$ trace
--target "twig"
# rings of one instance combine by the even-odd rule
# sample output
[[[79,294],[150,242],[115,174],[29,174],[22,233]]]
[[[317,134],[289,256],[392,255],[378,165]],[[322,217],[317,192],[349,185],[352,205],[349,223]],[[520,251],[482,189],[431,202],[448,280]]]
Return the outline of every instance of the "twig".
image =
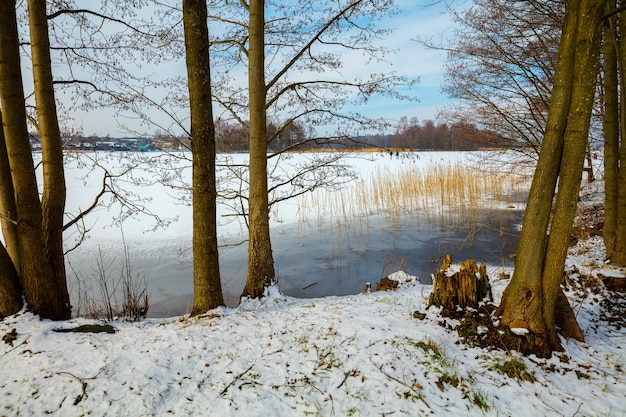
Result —
[[[60,372],[57,372],[58,375],[65,374],[70,376],[74,378],[80,382],[82,387],[82,393],[76,396],[73,404],[75,405],[79,404],[82,400],[88,397],[86,390],[87,388],[87,382],[84,381],[94,379],[97,377],[100,372],[94,376],[89,378],[82,379],[73,374],[69,372],[63,371]]]
[[[308,289],[309,288],[317,284],[318,284],[318,282],[314,282],[312,283],[307,285],[303,287],[302,286],[302,290]]]
[[[15,225],[19,224],[17,223],[19,222],[7,216],[0,214],[0,219],[7,221]]]
[[[19,344],[7,351],[1,355],[0,354],[0,359],[2,358],[19,347],[27,343],[27,340],[24,340]]]
[[[384,369],[384,365],[382,365],[378,366],[370,357],[370,360],[374,366],[375,366],[388,378],[406,387],[411,390],[413,390],[418,387],[421,388],[421,385],[417,384],[417,381],[414,385],[410,385],[403,381],[387,373]],[[430,405],[423,399],[421,395],[418,395],[418,398],[430,409]]]
[[[340,384],[335,388],[337,389],[341,388],[346,381],[347,379],[351,374],[350,370],[349,372],[344,372],[344,377]]]
[[[337,389],[341,388],[344,384],[346,381],[348,377],[353,376],[353,377],[358,376],[359,372],[358,370],[354,369],[351,370],[347,372],[344,372],[344,377],[342,381],[336,388]]]
[[[255,360],[247,369],[236,376],[220,393],[220,396],[224,396],[227,392],[230,387],[234,385],[235,382],[239,380],[246,374],[255,366],[256,362]]]

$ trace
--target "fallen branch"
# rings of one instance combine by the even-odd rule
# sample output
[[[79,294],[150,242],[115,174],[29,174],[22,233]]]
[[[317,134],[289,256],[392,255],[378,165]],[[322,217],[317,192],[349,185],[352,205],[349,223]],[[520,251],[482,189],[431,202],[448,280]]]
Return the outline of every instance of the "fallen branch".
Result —
[[[256,363],[256,361],[255,360],[247,369],[236,376],[220,393],[220,396],[224,396],[227,392],[231,386],[232,386],[252,369]]]
[[[81,384],[82,389],[82,393],[78,395],[75,397],[73,405],[77,405],[78,404],[84,399],[88,397],[86,389],[87,389],[87,382],[84,381],[94,379],[97,377],[100,372],[94,376],[89,378],[82,379],[73,374],[69,372],[63,371],[60,372],[57,372],[58,375],[65,374],[70,376],[74,378],[80,382]]]

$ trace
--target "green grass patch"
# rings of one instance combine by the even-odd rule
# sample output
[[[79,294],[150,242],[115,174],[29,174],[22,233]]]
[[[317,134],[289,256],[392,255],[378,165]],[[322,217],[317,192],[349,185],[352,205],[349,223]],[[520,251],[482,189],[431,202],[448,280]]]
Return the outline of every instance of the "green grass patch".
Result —
[[[490,367],[489,370],[495,371],[501,374],[521,381],[536,382],[537,380],[533,372],[528,370],[524,362],[520,357],[510,356],[507,359],[501,362],[497,362]]]

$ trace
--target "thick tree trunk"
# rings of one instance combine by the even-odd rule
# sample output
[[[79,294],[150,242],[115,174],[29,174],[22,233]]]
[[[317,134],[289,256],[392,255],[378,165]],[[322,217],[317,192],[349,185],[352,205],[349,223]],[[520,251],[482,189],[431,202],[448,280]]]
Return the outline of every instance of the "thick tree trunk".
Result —
[[[602,232],[608,259],[612,258],[615,249],[617,228],[618,167],[619,153],[619,131],[618,74],[617,70],[618,66],[617,54],[618,48],[616,26],[616,17],[613,16],[606,20],[604,27],[603,66],[604,76],[603,80],[604,92],[604,114],[602,118],[604,138],[604,168],[605,190],[605,209],[604,224]],[[615,3],[609,3],[606,14],[610,15],[615,8]]]
[[[622,142],[620,149],[620,167],[618,173],[617,213],[616,240],[614,251],[611,257],[611,262],[619,265],[626,266],[626,147]]]
[[[50,49],[45,0],[28,0],[28,10],[36,106],[38,121],[38,128],[42,145],[43,184],[42,207],[44,239],[49,259],[56,281],[57,292],[63,303],[69,306],[69,296],[67,288],[63,242],[63,228],[66,193],[64,173],[62,142],[57,115],[50,56]]]
[[[524,217],[514,275],[504,294],[499,310],[502,314],[501,326],[510,328],[513,323],[524,323],[530,332],[529,338],[539,356],[549,356],[553,350],[562,350],[556,331],[554,313],[559,294],[571,226],[576,206],[583,164],[590,110],[589,102],[593,99],[593,88],[589,89],[589,80],[596,76],[599,42],[600,18],[605,3],[592,0],[576,0],[567,3],[563,30],[558,56],[553,90],[546,130]],[[559,174],[559,188],[554,215],[549,223],[552,201]],[[550,222],[550,240],[546,241],[546,231]]]
[[[248,70],[249,82],[250,117],[250,165],[249,230],[248,269],[246,284],[242,296],[249,296],[255,298],[263,296],[264,290],[275,280],[274,264],[270,237],[267,165],[266,91],[264,57],[264,0],[251,0],[249,7],[249,66]]]
[[[192,175],[193,235],[194,299],[192,315],[200,314],[224,304],[220,277],[217,238],[216,210],[215,157],[215,135],[212,110],[208,32],[207,23],[207,9],[205,0],[183,0],[183,14],[191,121],[193,171]]]
[[[3,115],[3,128],[14,190],[17,219],[19,262],[18,271],[24,294],[30,310],[44,318],[65,319],[70,317],[71,309],[64,294],[68,290],[59,288],[47,255],[42,227],[42,214],[27,128],[19,54],[19,43],[14,2],[0,2],[0,97]]]

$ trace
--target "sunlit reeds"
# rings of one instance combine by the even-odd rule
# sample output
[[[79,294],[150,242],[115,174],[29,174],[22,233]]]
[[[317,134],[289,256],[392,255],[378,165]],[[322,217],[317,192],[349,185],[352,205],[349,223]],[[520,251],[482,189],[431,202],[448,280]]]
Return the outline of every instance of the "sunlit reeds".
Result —
[[[509,225],[512,220],[510,208],[518,208],[523,205],[529,178],[485,169],[477,165],[458,163],[429,164],[423,167],[410,164],[392,170],[381,166],[366,177],[362,177],[355,183],[338,191],[317,190],[313,193],[301,196],[298,201],[301,232],[325,225],[348,228],[357,235],[363,235],[369,228],[369,215],[382,214],[389,220],[392,227],[397,227],[403,220],[419,218],[419,225],[428,228],[465,228],[488,227],[501,228]]]

